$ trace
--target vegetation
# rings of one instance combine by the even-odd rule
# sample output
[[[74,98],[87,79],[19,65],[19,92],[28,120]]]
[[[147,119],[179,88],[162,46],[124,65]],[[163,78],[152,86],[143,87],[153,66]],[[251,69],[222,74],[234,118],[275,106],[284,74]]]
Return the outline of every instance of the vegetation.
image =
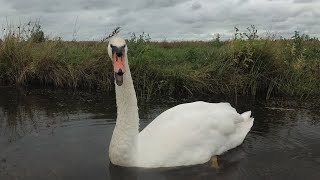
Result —
[[[135,33],[128,41],[129,52],[128,53],[130,66],[138,96],[148,100],[152,97],[169,96],[173,97],[177,95],[191,96],[221,94],[235,96],[239,95],[262,96],[268,98],[272,96],[296,96],[301,98],[320,97],[320,40],[295,32],[291,39],[274,39],[270,38],[260,39],[253,25],[245,32],[241,32],[236,28],[234,39],[229,41],[221,41],[219,35],[211,41],[165,42],[152,42],[146,33],[136,37]],[[12,30],[6,30],[0,44],[0,84],[23,86],[33,85],[50,86],[62,88],[86,88],[108,91],[112,91],[114,87],[111,63],[107,55],[106,42],[81,42],[73,41],[69,42],[58,39],[45,38],[40,26],[28,25],[29,31],[19,30],[19,34]]]

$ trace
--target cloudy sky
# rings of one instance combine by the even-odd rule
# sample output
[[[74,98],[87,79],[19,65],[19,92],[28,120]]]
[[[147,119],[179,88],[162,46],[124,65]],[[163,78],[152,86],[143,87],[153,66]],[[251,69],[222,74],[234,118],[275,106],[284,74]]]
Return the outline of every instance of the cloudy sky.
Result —
[[[121,35],[128,37],[131,31],[137,33],[148,32],[153,40],[194,40],[199,39],[204,40],[211,39],[216,33],[220,33],[224,39],[231,37],[234,32],[234,25],[243,30],[252,24],[255,25],[261,34],[266,34],[273,33],[279,36],[290,37],[296,29],[311,36],[320,37],[320,0],[0,0],[0,22],[3,28],[9,24],[18,24],[39,19],[46,34],[52,37],[61,37],[66,40],[71,40],[75,36],[77,40],[98,40],[113,30],[114,27],[118,26],[122,27]]]

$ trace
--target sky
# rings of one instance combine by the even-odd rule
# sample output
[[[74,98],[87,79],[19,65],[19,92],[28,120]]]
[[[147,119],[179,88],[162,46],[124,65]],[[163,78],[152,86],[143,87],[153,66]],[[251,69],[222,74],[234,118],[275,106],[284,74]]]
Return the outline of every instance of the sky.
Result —
[[[320,37],[320,0],[0,0],[0,24],[4,29],[8,24],[16,26],[20,24],[25,24],[29,21],[34,21],[39,20],[46,35],[52,38],[61,37],[65,40],[99,40],[110,33],[115,27],[120,26],[121,28],[120,36],[129,37],[132,32],[139,34],[143,32],[149,33],[152,40],[210,40],[219,33],[222,39],[230,39],[235,32],[234,27],[238,27],[242,31],[246,31],[246,26],[255,25],[260,36],[266,36],[273,34],[279,37],[291,37],[296,30],[314,37]]]

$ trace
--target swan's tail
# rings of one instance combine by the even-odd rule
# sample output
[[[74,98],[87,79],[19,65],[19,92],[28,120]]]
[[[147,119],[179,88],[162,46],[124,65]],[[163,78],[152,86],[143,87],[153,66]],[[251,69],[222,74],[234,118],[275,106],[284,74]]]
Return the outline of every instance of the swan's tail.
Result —
[[[250,117],[251,115],[251,111],[248,111],[241,114],[241,115],[244,119],[246,121],[252,119],[252,120],[254,119]]]
[[[241,117],[243,117],[243,121],[239,123],[238,124],[238,128],[237,126],[236,132],[233,138],[234,141],[233,142],[234,147],[235,147],[241,144],[250,130],[253,125],[254,119],[255,118],[251,117],[251,111],[248,111],[241,114]]]
[[[224,147],[227,147],[226,150],[229,149],[233,148],[241,144],[250,130],[253,125],[254,118],[252,117],[251,116],[251,111],[248,111],[241,114],[241,116],[243,118],[239,118],[239,120],[236,124],[236,130],[230,138],[229,142],[227,143],[229,144]]]
[[[248,111],[241,114],[242,118],[243,116],[244,121],[242,122],[241,123],[242,128],[247,132],[249,132],[252,126],[253,126],[254,119],[255,118],[251,117],[251,111]]]

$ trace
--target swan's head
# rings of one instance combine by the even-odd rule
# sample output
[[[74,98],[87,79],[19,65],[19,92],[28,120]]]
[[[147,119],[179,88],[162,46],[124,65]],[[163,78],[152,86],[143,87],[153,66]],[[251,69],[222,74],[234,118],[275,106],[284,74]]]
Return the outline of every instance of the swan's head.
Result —
[[[127,48],[125,40],[120,37],[116,36],[114,36],[109,40],[108,49],[108,54],[111,60],[112,60],[114,73],[115,79],[117,85],[120,86],[123,84],[123,75],[126,71],[125,62],[125,56],[127,56]]]

